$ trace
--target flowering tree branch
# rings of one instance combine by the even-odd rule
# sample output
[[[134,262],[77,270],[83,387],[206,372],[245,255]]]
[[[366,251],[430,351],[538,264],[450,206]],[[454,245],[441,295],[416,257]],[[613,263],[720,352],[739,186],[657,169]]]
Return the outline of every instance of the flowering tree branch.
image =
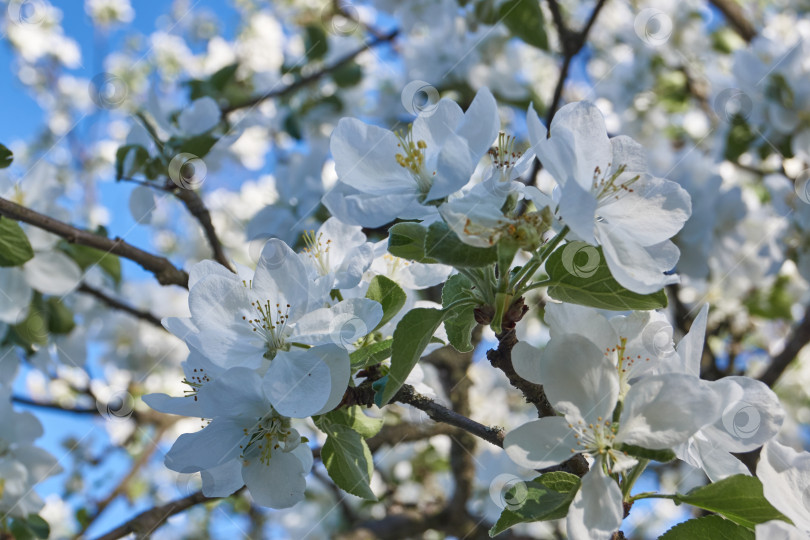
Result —
[[[6,199],[0,198],[0,215],[16,220],[24,222],[57,235],[72,243],[89,247],[123,257],[139,264],[146,270],[154,274],[161,285],[177,285],[187,288],[188,284],[188,273],[176,267],[167,259],[147,252],[130,244],[119,238],[112,239],[79,229],[73,226],[17,204]]]

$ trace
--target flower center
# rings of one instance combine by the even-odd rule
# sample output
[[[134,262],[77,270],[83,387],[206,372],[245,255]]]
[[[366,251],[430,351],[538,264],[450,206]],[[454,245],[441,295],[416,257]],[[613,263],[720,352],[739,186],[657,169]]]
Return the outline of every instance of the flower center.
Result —
[[[639,174],[623,182],[617,182],[626,169],[627,165],[621,165],[613,174],[608,177],[598,166],[595,168],[593,178],[592,191],[600,202],[605,199],[612,197],[618,200],[623,193],[631,193],[635,190],[629,187],[641,178]],[[608,169],[612,164],[608,163]]]
[[[426,142],[423,140],[414,141],[410,127],[407,132],[397,132],[396,135],[399,141],[397,146],[403,151],[395,155],[396,160],[399,165],[409,171],[411,175],[414,179],[420,192],[427,195],[432,185],[432,179],[436,172],[429,174],[424,169],[426,160],[425,153],[427,146]]]
[[[182,380],[182,383],[187,384],[191,389],[183,391],[187,397],[193,397],[195,402],[197,399],[197,393],[205,383],[210,382],[210,379],[203,368],[194,368],[190,378],[187,377]]]
[[[286,341],[288,330],[286,325],[289,319],[289,315],[291,306],[288,303],[283,310],[282,305],[278,303],[273,306],[269,300],[263,304],[256,301],[250,302],[256,314],[255,318],[248,318],[246,315],[241,317],[251,325],[253,331],[258,333],[265,339],[267,346],[267,352],[265,356],[272,360],[275,356],[278,350],[289,350],[289,345]]]
[[[614,353],[616,356],[616,364],[619,377],[620,387],[620,397],[625,396],[630,387],[629,380],[633,378],[635,373],[639,367],[650,361],[650,357],[642,357],[642,355],[631,356],[626,353],[627,337],[619,337],[619,343],[614,347],[607,347],[604,355],[612,357]]]
[[[491,148],[488,152],[492,160],[493,166],[500,171],[500,181],[505,182],[511,180],[511,172],[523,154],[515,150],[516,138],[501,131],[499,134],[497,147]]]
[[[626,455],[613,447],[619,427],[618,423],[598,417],[596,424],[591,423],[586,426],[581,419],[575,424],[569,424],[570,428],[574,430],[578,448],[572,448],[570,453],[588,453],[596,457],[601,457],[607,466],[608,472],[612,471],[614,465],[620,461],[626,461]]]
[[[327,275],[330,269],[329,260],[329,252],[331,239],[327,239],[323,242],[323,233],[319,233],[316,237],[314,230],[311,230],[304,233],[303,237],[306,247],[304,251],[313,261],[317,270],[321,276]]]
[[[245,445],[239,445],[242,452],[241,457],[246,465],[248,460],[246,454],[258,454],[261,463],[267,465],[272,456],[273,450],[279,450],[285,452],[293,451],[303,441],[298,432],[290,426],[290,419],[281,416],[274,410],[259,419],[251,431],[244,427],[243,432],[248,441]]]
[[[383,258],[387,266],[387,275],[393,279],[396,273],[400,268],[404,268],[412,264],[408,261],[399,257],[394,256],[390,254],[386,253]]]

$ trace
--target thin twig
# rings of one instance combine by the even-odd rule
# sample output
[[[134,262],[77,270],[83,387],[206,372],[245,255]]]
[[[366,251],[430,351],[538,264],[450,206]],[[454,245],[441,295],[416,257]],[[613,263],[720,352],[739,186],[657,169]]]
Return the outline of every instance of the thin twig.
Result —
[[[152,254],[134,246],[117,237],[112,239],[79,229],[73,226],[7,200],[0,197],[0,215],[29,224],[62,237],[69,242],[93,248],[134,261],[153,274],[162,285],[178,285],[188,288],[188,273],[174,266],[168,259]]]
[[[392,41],[398,34],[400,30],[396,29],[386,34],[372,39],[362,46],[354,51],[344,56],[333,64],[311,74],[300,78],[287,86],[250,99],[244,102],[227,107],[221,112],[226,115],[236,110],[253,107],[266,100],[280,97],[295,91],[305,86],[317,81],[324,76],[349,63],[362,53],[374,47],[383,43]]]
[[[734,0],[710,0],[710,3],[715,6],[718,10],[722,12],[725,18],[733,29],[748,43],[757,35],[757,31],[751,23],[745,16],[740,5]]]
[[[93,296],[108,306],[114,309],[125,312],[135,317],[145,321],[157,327],[163,329],[160,319],[156,316],[146,311],[135,308],[117,299],[110,296],[104,292],[85,283],[81,283],[76,291]]]
[[[16,395],[12,397],[12,401],[19,404],[24,405],[55,410],[77,414],[84,414],[99,415],[101,414],[99,410],[95,408],[74,408],[68,407],[52,402],[42,402]]]

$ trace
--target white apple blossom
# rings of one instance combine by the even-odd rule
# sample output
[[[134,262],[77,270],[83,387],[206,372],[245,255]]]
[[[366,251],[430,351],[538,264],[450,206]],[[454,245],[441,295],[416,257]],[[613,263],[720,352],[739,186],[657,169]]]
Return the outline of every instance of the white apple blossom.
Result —
[[[195,394],[193,398],[169,398],[159,395],[145,396],[146,401],[169,413],[200,417],[210,420],[203,429],[195,433],[181,435],[167,454],[165,461],[167,467],[181,473],[202,472],[203,493],[208,496],[227,496],[246,484],[254,500],[260,505],[275,508],[286,508],[294,505],[303,499],[306,485],[305,476],[310,470],[313,460],[311,451],[303,442],[297,430],[290,425],[290,419],[279,414],[274,408],[265,392],[262,377],[254,370],[238,367],[218,373],[212,381],[203,380],[208,376],[192,375],[202,383],[189,382]]]
[[[39,482],[62,471],[61,466],[51,454],[32,443],[43,434],[42,426],[36,417],[30,412],[18,412],[13,409],[11,403],[11,389],[0,383],[0,478],[2,478],[2,490],[0,490],[0,511],[5,516],[25,517],[32,513],[37,513],[45,504],[34,489]]]
[[[543,385],[550,403],[564,415],[533,420],[507,433],[503,444],[507,453],[517,464],[535,469],[553,466],[580,452],[593,457],[594,461],[589,472],[582,478],[582,485],[569,510],[567,528],[571,539],[608,539],[620,526],[623,516],[621,492],[611,474],[625,471],[636,465],[637,460],[622,450],[622,443],[650,449],[668,449],[686,440],[705,424],[713,421],[719,416],[719,400],[695,377],[680,374],[644,376],[632,385],[623,400],[620,415],[616,419],[614,411],[620,398],[620,385],[615,358],[605,354],[586,338],[571,333],[551,342],[542,353],[528,344],[518,343],[511,352],[516,370],[524,379]]]
[[[352,189],[359,204],[375,201],[363,207],[365,214],[352,216],[364,226],[377,227],[398,218],[423,218],[436,215],[435,203],[458,191],[467,184],[478,163],[497,136],[499,121],[495,99],[486,88],[477,94],[466,113],[451,99],[442,99],[430,113],[419,115],[407,132],[396,133],[353,119],[344,118],[337,125],[331,139],[331,148],[339,181]],[[351,223],[351,219],[336,212],[338,219]],[[340,212],[341,208],[333,207],[333,211]]]
[[[311,281],[301,258],[280,240],[271,240],[266,244],[254,273],[242,268],[239,276],[210,261],[200,263],[192,269],[189,285],[190,319],[168,318],[164,323],[167,328],[217,365],[227,368],[240,366],[263,371],[268,396],[276,410],[287,416],[304,417],[325,412],[336,406],[345,391],[349,378],[349,360],[347,348],[351,348],[353,342],[369,333],[382,318],[382,308],[377,302],[363,298],[352,298],[332,304],[329,295],[332,284],[323,280]]]
[[[544,167],[560,185],[561,193],[558,210],[563,221],[576,236],[588,243],[602,245],[609,269],[618,282],[630,290],[640,293],[652,293],[678,280],[677,276],[666,274],[675,267],[680,252],[670,240],[683,226],[692,211],[689,194],[674,182],[650,176],[647,172],[645,152],[641,145],[626,136],[609,138],[602,113],[590,102],[579,102],[566,105],[557,112],[548,132],[533,109],[529,110],[527,121],[533,148]]]

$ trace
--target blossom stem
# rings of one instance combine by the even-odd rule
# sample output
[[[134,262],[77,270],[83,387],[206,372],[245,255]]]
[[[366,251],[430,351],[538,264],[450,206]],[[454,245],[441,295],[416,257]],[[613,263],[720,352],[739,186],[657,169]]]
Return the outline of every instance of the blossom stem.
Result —
[[[633,486],[646,468],[649,462],[649,459],[639,459],[638,463],[633,467],[624,480],[621,487],[622,489],[623,499],[627,502],[635,499],[629,496]]]
[[[568,226],[564,226],[557,235],[554,236],[548,243],[535,253],[514,278],[516,283],[514,287],[514,291],[520,291],[525,284],[534,274],[539,267],[546,261],[548,257],[559,244],[567,234],[569,230]]]
[[[653,492],[644,492],[630,497],[627,502],[633,502],[637,500],[650,498],[669,499],[674,500],[676,497],[676,495],[672,495],[664,494]]]

